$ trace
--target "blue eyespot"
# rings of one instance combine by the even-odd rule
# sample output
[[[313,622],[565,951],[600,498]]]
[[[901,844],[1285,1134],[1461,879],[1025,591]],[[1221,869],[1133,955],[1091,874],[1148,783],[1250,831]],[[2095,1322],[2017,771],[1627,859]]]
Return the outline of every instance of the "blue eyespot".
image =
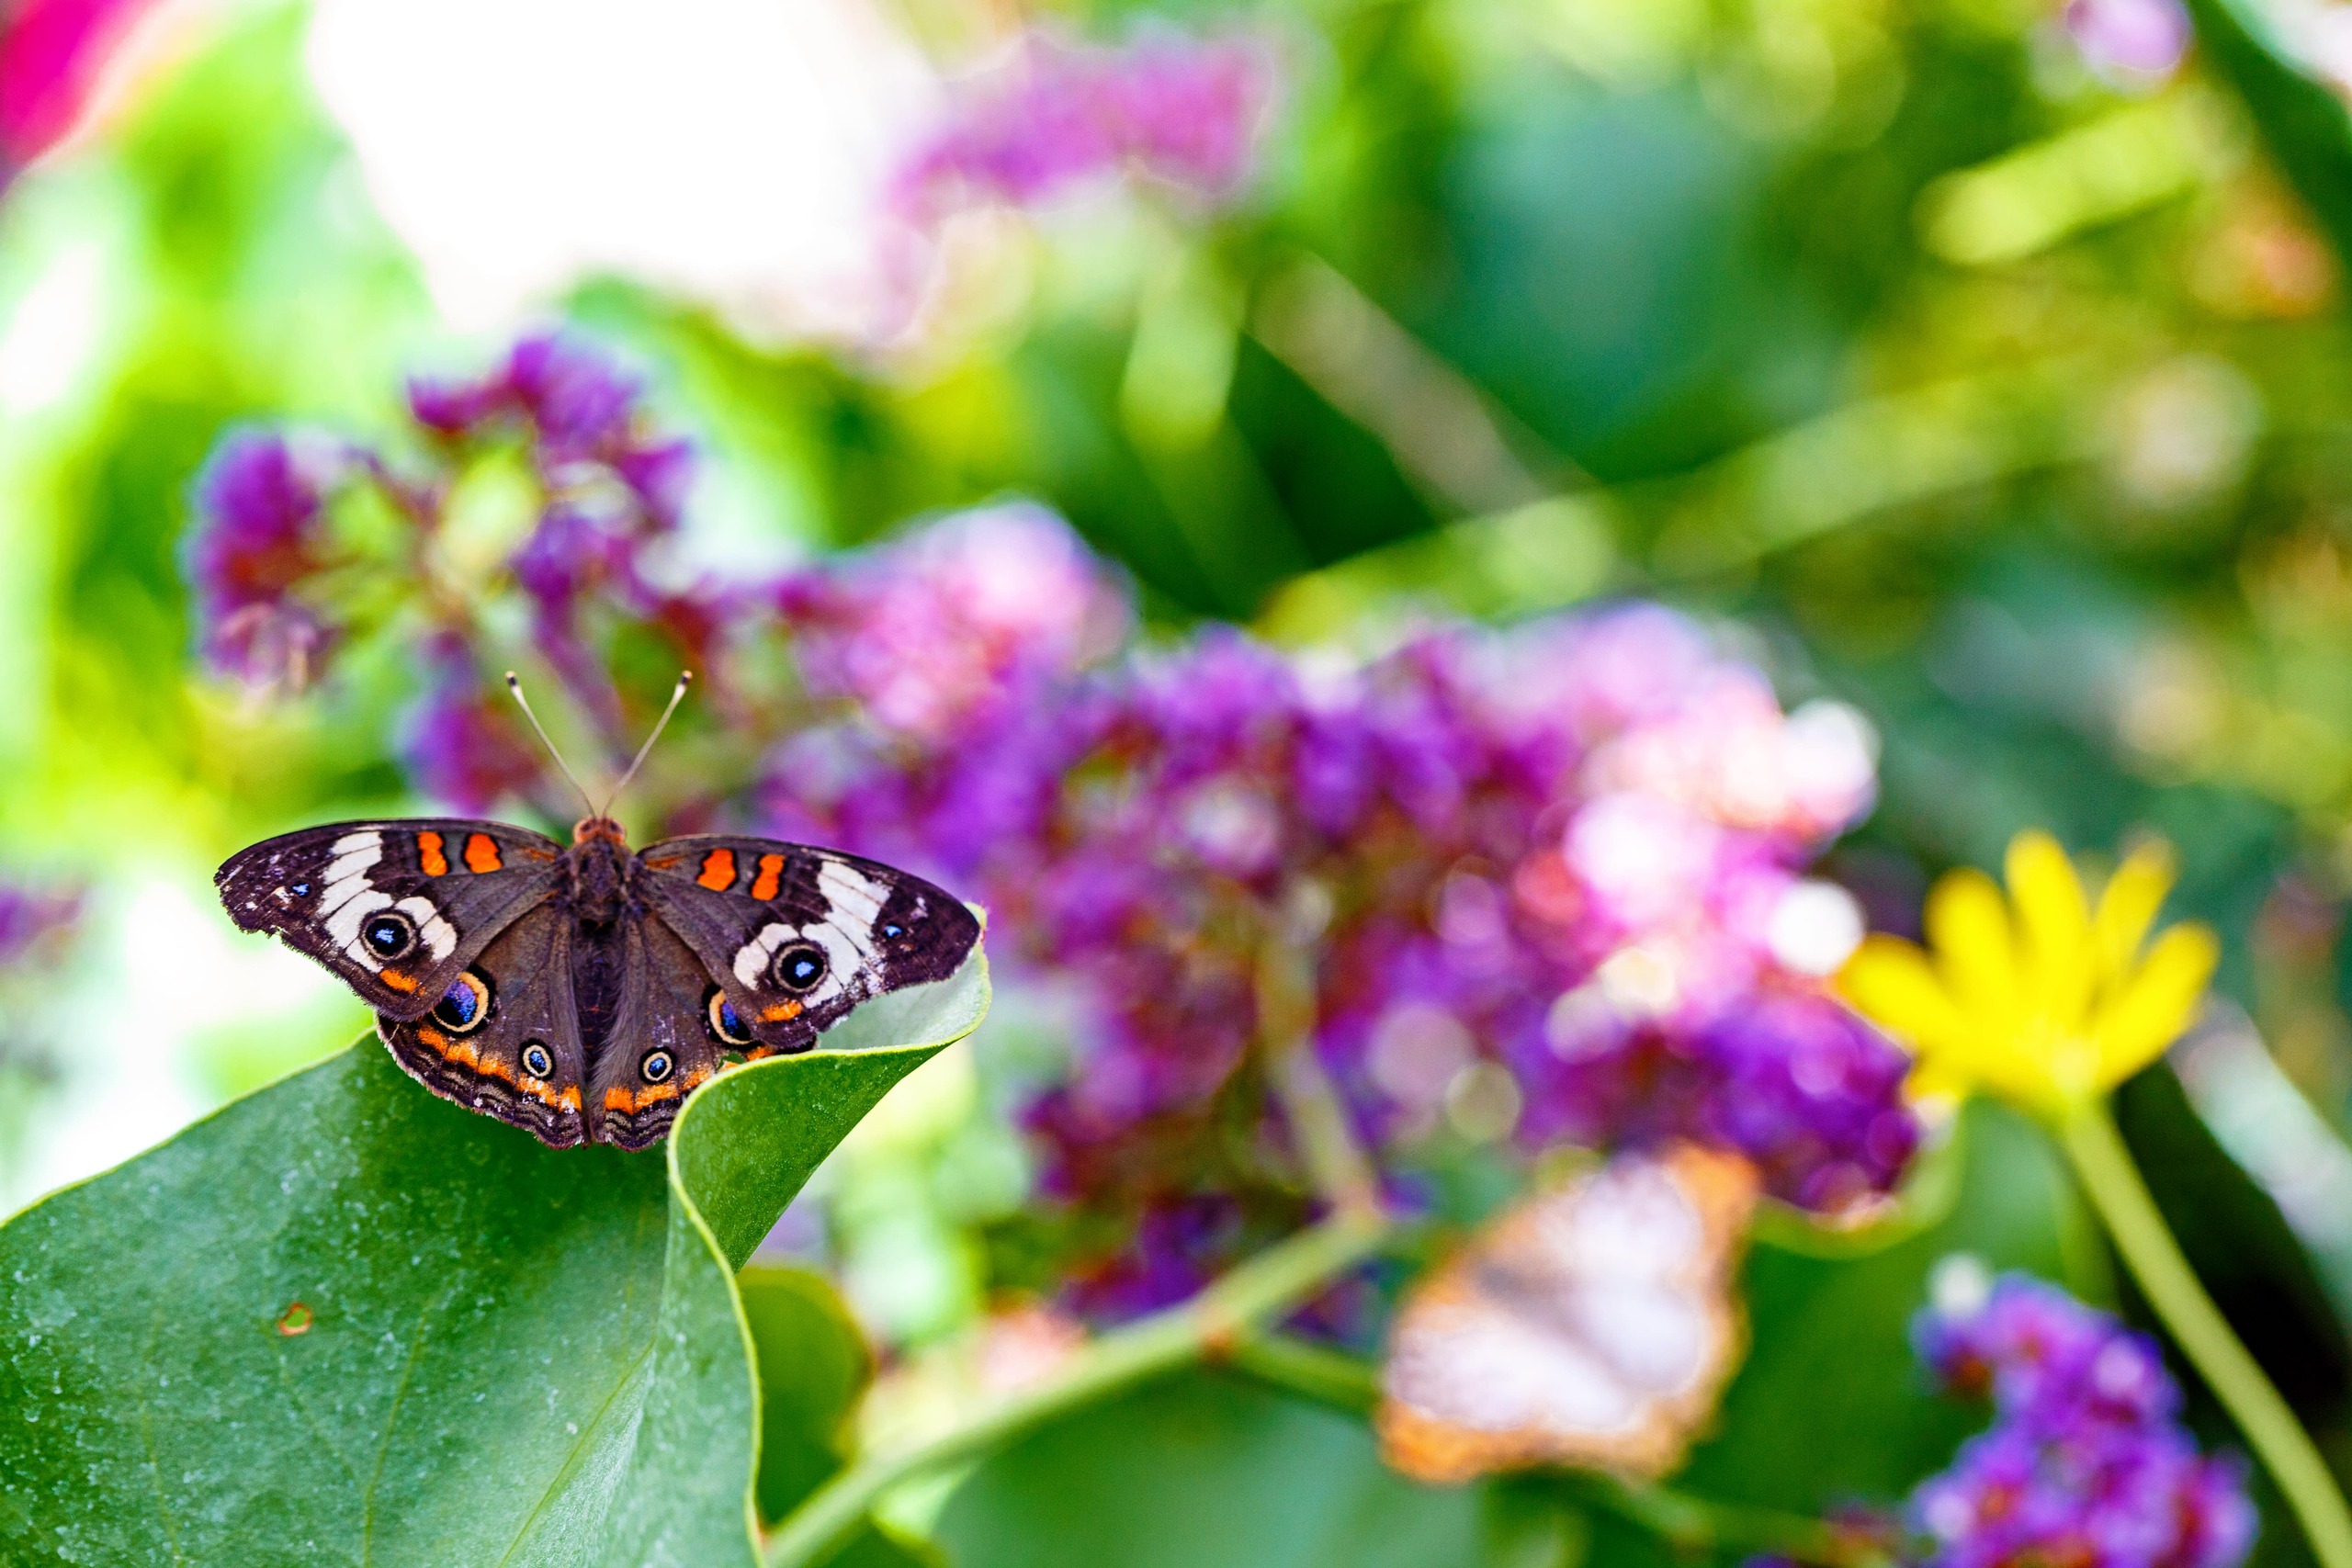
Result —
[[[299,881],[291,885],[290,892],[298,897],[308,897],[311,891],[311,884],[307,881]]]
[[[647,1082],[659,1084],[671,1077],[673,1066],[673,1059],[667,1052],[657,1050],[647,1055],[640,1064],[640,1073]]]
[[[452,1032],[459,1033],[469,1032],[486,1021],[491,1004],[491,994],[487,983],[475,972],[469,970],[459,975],[431,1011],[432,1019]]]
[[[816,987],[826,974],[828,961],[824,950],[806,941],[789,943],[778,951],[772,962],[771,972],[775,984],[781,988],[796,994],[805,993]]]
[[[737,1045],[752,1044],[752,1038],[737,1010],[719,990],[714,987],[707,999],[707,1015],[712,1033],[722,1042]]]
[[[379,959],[389,961],[402,957],[414,947],[417,938],[416,927],[407,915],[396,909],[385,909],[370,917],[362,926],[360,935],[367,947]]]
[[[544,1079],[552,1075],[552,1057],[542,1042],[532,1040],[526,1043],[521,1053],[521,1062],[526,1073],[535,1077]]]
[[[882,935],[887,938],[894,939],[902,935],[904,931],[903,927],[896,923],[886,923],[880,928]]]

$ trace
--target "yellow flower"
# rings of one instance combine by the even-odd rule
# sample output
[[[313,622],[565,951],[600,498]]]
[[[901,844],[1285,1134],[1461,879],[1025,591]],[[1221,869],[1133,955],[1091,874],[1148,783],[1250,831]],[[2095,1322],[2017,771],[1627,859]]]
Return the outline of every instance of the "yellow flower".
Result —
[[[1903,939],[1873,934],[1849,961],[1837,983],[1849,1002],[1912,1049],[1917,1061],[1908,1086],[1917,1097],[1957,1099],[1980,1089],[2040,1113],[2059,1115],[2105,1092],[2157,1057],[2187,1028],[2198,1010],[2219,955],[2215,935],[2199,923],[2175,925],[2148,942],[2150,929],[2175,876],[2169,849],[2153,844],[2133,852],[2109,879],[2092,908],[2080,877],[2054,838],[2030,830],[2013,839],[2007,854],[2007,896],[1984,873],[1965,868],[1942,877],[1928,896],[1924,919],[1933,954]]]

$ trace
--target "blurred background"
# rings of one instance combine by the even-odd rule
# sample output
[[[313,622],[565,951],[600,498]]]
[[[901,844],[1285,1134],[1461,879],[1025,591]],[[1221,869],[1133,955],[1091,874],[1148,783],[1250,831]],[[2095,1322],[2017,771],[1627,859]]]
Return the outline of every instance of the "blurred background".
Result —
[[[254,420],[379,443],[405,425],[404,378],[476,374],[522,333],[561,324],[614,354],[696,459],[680,547],[698,573],[744,584],[944,511],[1023,496],[1055,509],[1132,580],[1148,629],[1228,619],[1287,648],[1366,642],[1417,614],[1511,619],[1639,593],[1690,611],[1770,675],[1782,701],[1849,704],[1876,733],[1878,807],[1824,863],[1877,927],[1908,931],[1929,880],[2036,824],[2096,852],[2153,829],[2179,850],[2177,908],[2222,931],[2224,1000],[2161,1084],[2134,1084],[2123,1111],[2200,1267],[2324,1403],[2340,1399],[2352,1286],[2352,387],[2343,272],[2352,236],[2352,7],[2291,0],[1432,0],[1023,8],[968,0],[675,0],[656,8],[556,0],[17,0],[0,6],[0,1212],[114,1163],[356,1034],[362,1008],[300,957],[232,931],[209,884],[229,852],[294,825],[435,804],[401,754],[401,717],[426,681],[404,653],[265,694],[206,663],[186,543],[207,454]],[[876,1334],[916,1345],[966,1323],[991,1289],[982,1230],[1027,1191],[1002,1100],[1052,1009],[1002,1007],[980,1060],[922,1073],[842,1152],[776,1246],[831,1256]],[[1020,119],[1048,123],[1123,60],[1190,113],[1117,145],[1022,143]]]

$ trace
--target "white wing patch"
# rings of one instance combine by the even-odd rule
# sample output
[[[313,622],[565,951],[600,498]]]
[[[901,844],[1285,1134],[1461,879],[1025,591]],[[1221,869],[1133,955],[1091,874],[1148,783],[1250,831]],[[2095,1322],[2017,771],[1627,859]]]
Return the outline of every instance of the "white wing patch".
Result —
[[[420,941],[436,964],[447,959],[455,949],[458,938],[454,930],[438,913],[437,908],[429,900],[417,895],[400,899],[393,907],[409,915],[416,926]]]
[[[775,953],[790,941],[808,941],[827,953],[827,973],[821,981],[800,999],[813,1007],[843,994],[856,976],[878,973],[880,955],[874,938],[874,928],[889,896],[889,889],[848,863],[828,859],[820,863],[817,881],[828,906],[826,918],[799,927],[775,921],[762,928],[734,953],[731,966],[734,976],[748,991],[770,987],[768,969]]]
[[[333,858],[325,869],[314,912],[344,954],[374,974],[382,964],[358,941],[359,927],[368,914],[393,905],[390,896],[372,888],[367,872],[382,859],[381,833],[374,830],[362,830],[345,835],[332,845]]]

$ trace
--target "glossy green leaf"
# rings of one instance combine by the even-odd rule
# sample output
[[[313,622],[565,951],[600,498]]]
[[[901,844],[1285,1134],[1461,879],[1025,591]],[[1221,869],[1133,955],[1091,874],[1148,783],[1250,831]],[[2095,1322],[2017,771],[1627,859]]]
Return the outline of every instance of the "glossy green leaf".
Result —
[[[0,1559],[14,1563],[546,1564],[710,1568],[755,1562],[753,1491],[759,1416],[751,1343],[733,1273],[822,1156],[908,1071],[976,1026],[989,1000],[985,960],[978,955],[952,980],[873,1003],[826,1037],[827,1051],[751,1065],[710,1082],[687,1105],[663,1151],[547,1150],[522,1133],[426,1095],[368,1042],[232,1106],[153,1152],[34,1207],[0,1230]]]
[[[2306,70],[2282,43],[2263,7],[2250,0],[2191,0],[2189,8],[2208,62],[2240,94],[2277,165],[2308,204],[2341,258],[2352,258],[2352,117],[2335,90]]]
[[[1408,1481],[1380,1462],[1369,1427],[1353,1416],[1216,1373],[1178,1375],[1036,1432],[986,1461],[952,1497],[938,1523],[937,1537],[954,1568],[1565,1568],[1578,1555],[1582,1519],[1566,1507],[1506,1486],[1430,1488]]]
[[[848,1458],[847,1420],[872,1371],[872,1353],[829,1281],[800,1269],[752,1265],[740,1271],[736,1283],[754,1348],[762,1395],[762,1436],[757,1497],[762,1518],[777,1521]]]

